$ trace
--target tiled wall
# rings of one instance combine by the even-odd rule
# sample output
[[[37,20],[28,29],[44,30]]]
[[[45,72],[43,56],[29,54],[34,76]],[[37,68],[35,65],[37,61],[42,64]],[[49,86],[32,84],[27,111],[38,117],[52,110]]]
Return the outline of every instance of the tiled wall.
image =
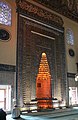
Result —
[[[22,17],[19,17],[19,24],[18,41],[18,77],[18,98],[21,105],[22,102],[22,106],[25,103],[30,102],[31,100],[36,98],[36,94],[35,96],[36,90],[36,78],[38,71],[38,69],[41,57],[42,52],[44,52],[47,54],[47,58],[49,63],[52,79],[52,93],[53,97],[55,97],[60,100],[65,100],[67,96],[66,97],[67,86],[66,71],[65,46],[63,35],[63,33],[58,32],[51,29],[46,28],[48,27],[41,26],[37,24]],[[53,37],[56,39],[54,40],[52,40],[45,37],[43,37],[37,34],[34,34],[32,31]]]

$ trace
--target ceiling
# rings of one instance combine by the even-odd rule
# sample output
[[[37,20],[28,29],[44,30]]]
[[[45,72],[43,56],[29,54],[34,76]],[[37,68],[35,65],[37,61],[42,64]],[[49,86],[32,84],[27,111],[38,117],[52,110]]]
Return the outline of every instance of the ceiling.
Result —
[[[55,11],[73,20],[77,22],[78,22],[78,0],[36,0],[37,2]]]

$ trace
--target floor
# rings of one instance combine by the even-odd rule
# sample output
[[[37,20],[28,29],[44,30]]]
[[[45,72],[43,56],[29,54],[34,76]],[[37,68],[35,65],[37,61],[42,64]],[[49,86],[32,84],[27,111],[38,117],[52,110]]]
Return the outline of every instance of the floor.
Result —
[[[59,110],[51,111],[46,112],[48,111],[44,112],[30,113],[25,114],[20,116],[21,117],[16,120],[78,120],[78,107],[77,109],[75,108],[72,109]],[[7,120],[14,120],[11,115],[7,115]]]
[[[21,116],[21,118],[15,119],[13,119],[9,116],[8,115],[7,120],[78,120],[78,115],[70,115],[68,116],[61,117],[55,118],[51,118],[51,116],[47,117],[41,117],[37,116],[39,117],[26,116]]]

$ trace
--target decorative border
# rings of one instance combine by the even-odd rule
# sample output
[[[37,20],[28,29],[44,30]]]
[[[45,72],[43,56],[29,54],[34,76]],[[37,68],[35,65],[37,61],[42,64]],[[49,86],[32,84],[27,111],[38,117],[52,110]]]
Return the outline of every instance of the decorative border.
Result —
[[[32,17],[34,17],[35,20],[35,18],[44,22],[47,21],[48,23],[52,23],[56,24],[60,26],[63,26],[63,22],[62,18],[48,11],[43,9],[28,2],[24,0],[23,1],[19,0],[20,1],[16,0],[17,6],[17,10],[18,12],[22,12],[22,13]]]
[[[16,70],[16,66],[3,64],[0,64],[0,71],[6,71],[15,72]]]
[[[50,1],[50,0],[47,1],[47,0],[44,0],[42,1],[42,0],[35,0],[37,3],[41,4],[49,8],[52,10],[56,11],[57,13],[59,13],[67,17],[67,18],[72,19],[73,21],[78,22],[78,9],[77,6],[76,7],[74,3],[73,4],[71,3],[71,5],[68,5],[69,3],[67,3],[68,1],[67,0],[64,1],[65,0],[61,1],[59,0],[57,1],[57,4],[56,1],[52,0]],[[75,0],[74,2],[76,2]],[[71,6],[71,5],[73,5]],[[77,11],[76,10],[77,9]],[[71,1],[70,2],[71,2]],[[78,3],[77,4],[78,4]],[[70,9],[71,8],[71,9]]]

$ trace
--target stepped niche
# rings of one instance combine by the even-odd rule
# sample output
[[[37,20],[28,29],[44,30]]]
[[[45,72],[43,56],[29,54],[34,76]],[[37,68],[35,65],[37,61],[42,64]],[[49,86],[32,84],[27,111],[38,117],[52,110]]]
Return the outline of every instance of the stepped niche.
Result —
[[[42,53],[42,57],[40,63],[39,70],[36,81],[36,94],[38,103],[38,107],[41,108],[52,108],[52,102],[51,98],[52,100],[51,86],[51,78],[50,71],[48,63],[47,58],[45,53]]]

